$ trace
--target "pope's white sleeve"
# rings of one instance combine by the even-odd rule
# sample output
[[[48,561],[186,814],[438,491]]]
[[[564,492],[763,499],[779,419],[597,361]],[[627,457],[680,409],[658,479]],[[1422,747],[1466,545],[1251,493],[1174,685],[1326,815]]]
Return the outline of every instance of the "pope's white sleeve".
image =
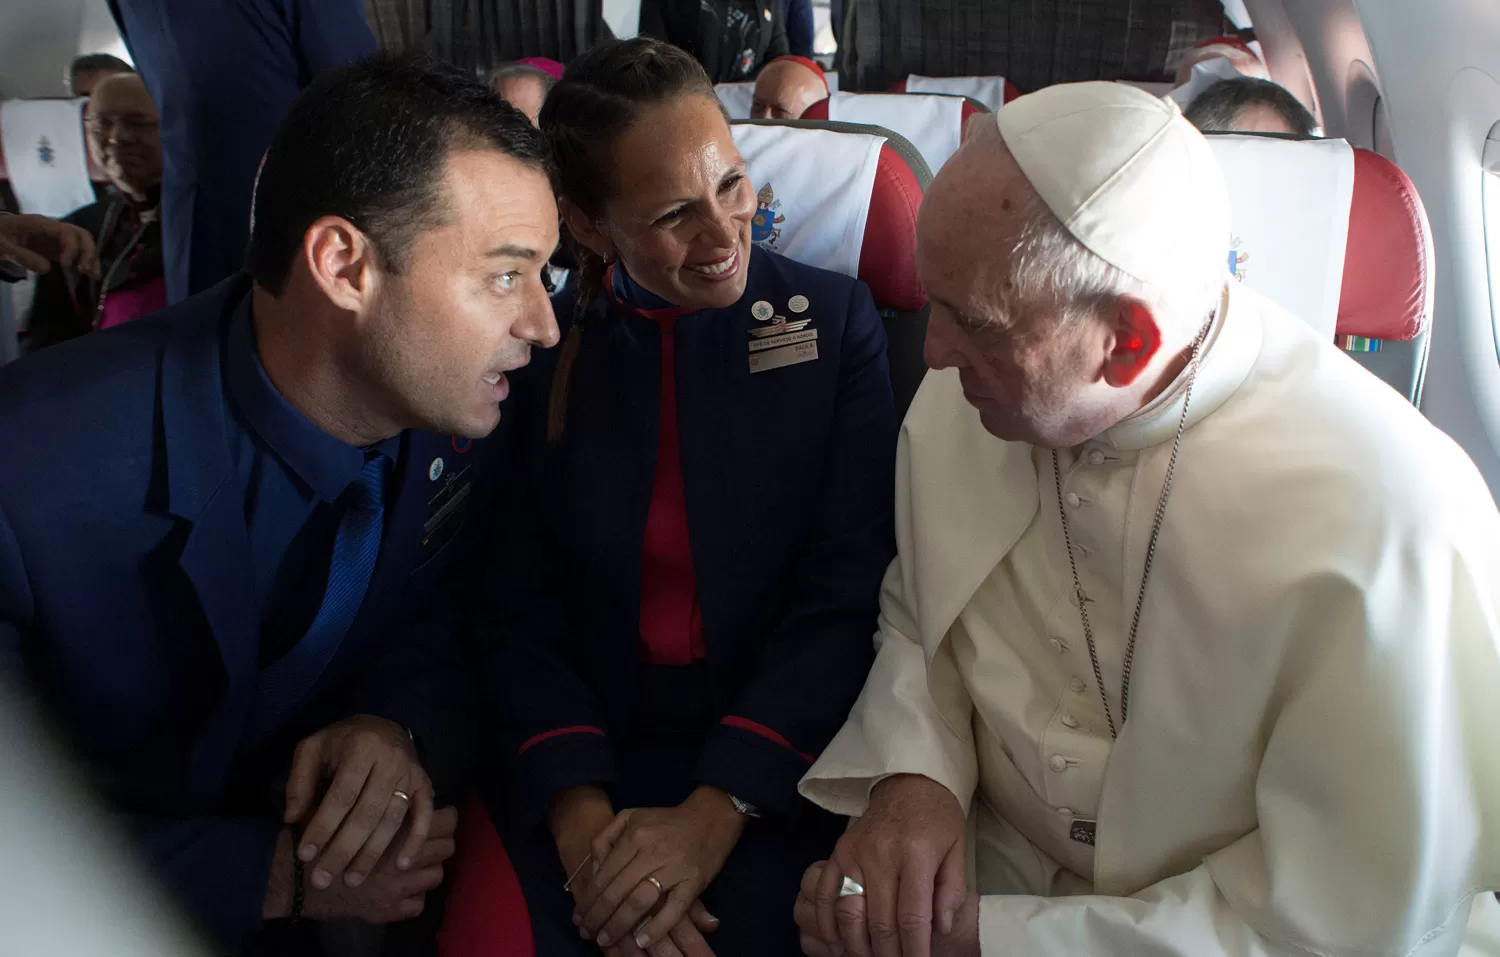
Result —
[[[1451,549],[1430,541],[1387,550],[1363,586],[1333,575],[1284,595],[1288,626],[1298,643],[1267,724],[1255,792],[1259,826],[1181,873],[1127,896],[1038,897],[994,896],[982,899],[980,928],[983,957],[1227,957],[1231,955],[1319,955],[1325,957],[1433,957],[1457,954],[1475,894],[1500,888],[1500,627],[1495,617],[1500,574],[1493,543]]]
[[[902,559],[898,557],[887,572],[882,590],[876,661],[846,723],[799,785],[801,793],[812,802],[836,814],[857,818],[866,811],[870,790],[884,778],[904,773],[928,776],[953,792],[967,813],[977,782],[977,764],[973,743],[971,718],[973,705],[959,676],[949,642],[943,642],[929,667],[919,640],[909,599],[910,583],[903,575]],[[944,695],[944,709],[940,713],[933,693]]]

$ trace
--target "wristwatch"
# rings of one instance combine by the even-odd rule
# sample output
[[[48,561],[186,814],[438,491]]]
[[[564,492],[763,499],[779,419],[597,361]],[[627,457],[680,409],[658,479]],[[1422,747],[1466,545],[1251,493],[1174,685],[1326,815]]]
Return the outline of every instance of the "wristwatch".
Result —
[[[728,797],[735,810],[740,814],[748,818],[755,819],[760,819],[762,815],[756,806],[737,797],[730,793]]]

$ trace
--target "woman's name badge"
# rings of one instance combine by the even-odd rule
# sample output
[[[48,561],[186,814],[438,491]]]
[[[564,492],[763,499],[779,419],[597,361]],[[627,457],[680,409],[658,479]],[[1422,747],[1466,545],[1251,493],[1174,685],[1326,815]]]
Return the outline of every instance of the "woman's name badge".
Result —
[[[752,374],[817,360],[819,358],[815,330],[809,330],[807,334],[813,337],[806,341],[751,352],[749,359],[749,369]]]

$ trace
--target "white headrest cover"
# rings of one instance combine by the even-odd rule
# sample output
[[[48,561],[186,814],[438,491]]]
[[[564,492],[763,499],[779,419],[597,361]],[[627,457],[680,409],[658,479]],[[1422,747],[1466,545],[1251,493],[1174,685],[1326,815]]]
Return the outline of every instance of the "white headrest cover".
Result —
[[[1237,278],[1308,322],[1328,339],[1335,335],[1342,286],[1354,179],[1353,149],[1343,140],[1294,141],[1251,135],[1214,135],[1206,138],[1224,174],[1232,204],[1230,267]]]
[[[3,149],[10,181],[22,212],[61,218],[96,200],[89,173],[87,148],[83,132],[82,111],[87,99],[70,100],[10,100],[0,105],[0,145]]]
[[[839,73],[836,71],[826,71],[825,76],[830,94],[839,92]]]
[[[839,93],[830,97],[828,115],[830,120],[875,125],[891,130],[908,140],[921,154],[934,175],[959,148],[962,132],[962,100],[951,96],[896,94],[865,94]]]
[[[752,243],[804,263],[857,278],[872,192],[884,137],[816,129],[736,124],[731,130],[757,192],[758,208],[752,226]]]
[[[1000,109],[1005,103],[1005,81],[1003,77],[992,76],[942,77],[929,77],[912,74],[907,78],[906,93],[928,93],[967,96],[980,102],[993,112]]]
[[[755,82],[740,82],[738,83],[721,83],[714,85],[715,93],[732,120],[751,118]]]
[[[1185,111],[1196,97],[1211,87],[1225,80],[1238,79],[1244,77],[1227,58],[1214,57],[1194,64],[1188,82],[1171,90],[1167,95]]]

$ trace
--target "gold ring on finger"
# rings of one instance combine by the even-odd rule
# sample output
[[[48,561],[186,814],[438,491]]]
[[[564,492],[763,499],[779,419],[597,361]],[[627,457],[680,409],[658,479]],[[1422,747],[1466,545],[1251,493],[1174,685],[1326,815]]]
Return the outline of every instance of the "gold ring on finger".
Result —
[[[407,792],[397,789],[392,792],[393,796],[407,802],[411,800],[410,796]]]
[[[655,876],[649,876],[644,879],[645,881],[653,886],[659,894],[664,894],[664,888],[660,881]]]

